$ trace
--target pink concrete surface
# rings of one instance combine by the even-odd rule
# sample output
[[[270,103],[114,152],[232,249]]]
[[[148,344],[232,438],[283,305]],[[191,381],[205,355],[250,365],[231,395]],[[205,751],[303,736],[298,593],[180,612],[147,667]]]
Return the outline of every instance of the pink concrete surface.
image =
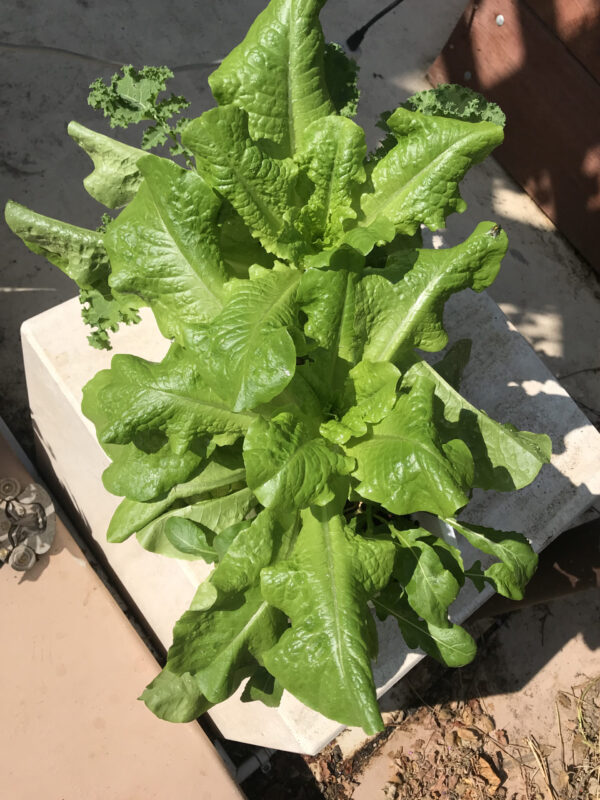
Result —
[[[28,573],[17,573],[6,565],[0,572],[0,737],[2,757],[1,797],[9,800],[223,800],[243,798],[203,730],[195,723],[175,725],[158,720],[136,699],[158,670],[157,664],[61,522],[57,520],[57,534],[51,551]],[[24,485],[32,480],[0,435],[0,477],[15,477]]]

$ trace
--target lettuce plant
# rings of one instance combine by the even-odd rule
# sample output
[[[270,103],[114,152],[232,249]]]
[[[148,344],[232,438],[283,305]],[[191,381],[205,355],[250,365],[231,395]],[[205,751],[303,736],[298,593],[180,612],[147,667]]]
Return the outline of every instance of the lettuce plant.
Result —
[[[418,95],[386,117],[387,136],[379,149],[368,158],[363,130],[351,119],[356,107],[355,70],[337,47],[325,44],[317,16],[325,0],[273,0],[209,79],[218,106],[181,126],[183,151],[194,155],[195,169],[136,149],[72,123],[69,132],[92,158],[95,168],[84,186],[103,205],[125,209],[95,233],[44,217],[11,202],[6,209],[7,222],[32,250],[44,254],[105,306],[105,331],[149,305],[171,349],[160,363],[120,354],[85,386],[83,406],[112,462],[102,477],[107,490],[124,497],[109,527],[108,540],[120,543],[134,534],[145,549],[172,558],[207,561],[215,567],[176,626],[166,666],[141,696],[153,713],[172,721],[188,721],[231,695],[246,680],[242,698],[277,705],[283,688],[325,716],[372,733],[383,728],[370,664],[377,656],[376,616],[396,618],[407,644],[456,667],[472,660],[476,647],[467,632],[449,619],[448,609],[467,579],[519,599],[537,561],[523,534],[491,529],[465,512],[473,488],[511,492],[530,483],[550,456],[549,438],[494,421],[460,395],[459,380],[469,354],[469,342],[457,342],[433,365],[421,355],[446,349],[443,309],[449,295],[467,288],[480,292],[494,280],[508,244],[502,228],[482,221],[463,244],[439,251],[422,247],[420,228],[441,229],[448,215],[466,208],[457,186],[466,172],[503,141],[502,112],[452,87]],[[158,119],[165,138],[176,136],[163,118],[147,111],[163,86],[129,68],[124,102],[134,117]],[[465,566],[459,550],[413,521],[417,511],[436,515],[483,554],[483,560]]]

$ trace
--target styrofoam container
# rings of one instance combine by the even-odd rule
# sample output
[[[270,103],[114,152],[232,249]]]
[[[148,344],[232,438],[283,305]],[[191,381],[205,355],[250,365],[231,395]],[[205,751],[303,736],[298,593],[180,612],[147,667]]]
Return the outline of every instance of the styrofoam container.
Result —
[[[150,312],[145,313],[141,325],[125,328],[113,337],[114,352],[96,351],[88,346],[77,298],[26,321],[21,329],[28,391],[35,432],[46,463],[67,492],[80,515],[145,618],[165,646],[170,645],[172,626],[189,604],[197,586],[209,569],[200,562],[179,561],[145,552],[133,538],[121,544],[107,544],[105,535],[109,520],[119,501],[104,490],[100,477],[109,462],[96,440],[94,428],[80,411],[82,387],[99,369],[108,368],[113,353],[131,353],[153,360],[160,360],[170,344],[160,336]],[[500,421],[552,436],[554,456],[530,487],[509,494],[475,491],[468,518],[493,527],[524,532],[538,552],[567,527],[600,495],[600,435],[488,295],[466,291],[452,298],[446,307],[445,321],[451,340],[473,338],[472,356],[461,387],[468,400]],[[213,709],[209,714],[225,738],[314,755],[341,731],[343,727],[308,708],[285,692],[279,708],[269,708],[259,703],[241,703],[238,694]],[[407,649],[393,620],[378,624],[381,650],[373,671],[380,696],[420,661],[421,654]],[[490,591],[478,594],[472,586],[465,588],[451,610],[453,618],[460,623],[488,598]],[[464,546],[468,563],[472,560]]]

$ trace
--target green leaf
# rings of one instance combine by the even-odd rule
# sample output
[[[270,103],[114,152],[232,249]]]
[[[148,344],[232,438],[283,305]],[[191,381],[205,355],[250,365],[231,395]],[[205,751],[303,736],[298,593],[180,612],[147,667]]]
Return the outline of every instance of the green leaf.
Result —
[[[443,358],[436,362],[433,368],[438,375],[447,384],[458,393],[461,384],[463,373],[469,361],[472,345],[472,340],[468,339],[462,339],[457,341],[448,349]]]
[[[220,315],[215,318],[207,330],[208,339],[197,345],[205,363],[205,368],[211,375],[212,383],[236,412],[253,408],[270,400],[282,391],[292,378],[296,365],[296,350],[290,332],[295,326],[297,312],[295,296],[301,273],[297,270],[281,266],[272,270],[256,268],[251,272],[251,280],[232,280],[229,285],[228,301]]]
[[[312,124],[305,132],[304,145],[296,158],[314,185],[314,189],[302,213],[303,224],[311,237],[322,242],[326,246],[339,242],[349,222],[358,217],[354,206],[358,188],[366,179],[363,163],[366,153],[366,144],[363,129],[345,117],[329,116]]]
[[[449,627],[437,627],[420,619],[410,606],[400,587],[391,582],[386,589],[373,601],[378,616],[382,619],[392,615],[397,621],[403,637],[410,648],[419,648],[446,666],[461,667],[471,662],[476,654],[476,644],[470,635],[460,626],[453,624]]]
[[[167,520],[164,531],[166,538],[171,546],[179,552],[197,559],[201,559],[208,563],[213,563],[217,556],[216,550],[210,545],[208,539],[213,537],[190,519],[179,517],[172,517]]]
[[[379,423],[392,409],[396,401],[396,388],[400,375],[399,370],[390,362],[377,362],[361,361],[350,371],[344,387],[344,391],[339,420],[331,420],[321,425],[320,431],[323,436],[338,444],[343,444],[353,437],[361,437],[367,433],[367,423]]]
[[[149,508],[144,518],[138,509],[136,537],[139,543],[148,551],[184,560],[203,560],[212,561],[213,555],[210,549],[190,554],[175,548],[167,536],[167,523],[174,518],[184,518],[197,523],[208,530],[209,534],[218,533],[232,523],[242,519],[255,504],[249,489],[241,489],[228,495],[182,505],[172,506],[157,515],[158,509],[154,509],[155,517],[149,521],[146,521],[151,512]],[[114,530],[112,520],[109,534]],[[132,510],[130,506],[130,519]]]
[[[252,524],[252,520],[245,519],[231,525],[220,531],[218,536],[214,540],[214,548],[220,562],[224,559],[228,551],[240,532],[249,528]],[[212,580],[214,572],[209,579],[213,585]]]
[[[544,464],[550,462],[552,443],[547,435],[518,430],[514,425],[499,423],[471,404],[438,373],[436,368],[420,361],[409,369],[403,379],[405,385],[410,385],[416,380],[430,379],[434,385],[435,396],[441,402],[444,418],[437,427],[445,440],[459,439],[465,442],[473,456],[475,468],[473,486],[488,490],[509,491],[522,488],[532,482]]]
[[[145,129],[142,138],[142,148],[145,150],[150,150],[164,145],[168,137],[167,131],[157,125],[153,125]]]
[[[102,79],[96,80],[90,87],[88,102],[92,107],[103,111],[105,117],[109,118],[111,127],[126,127],[148,119],[156,123],[145,129],[142,139],[142,148],[147,149],[162,145],[168,140],[172,155],[184,154],[187,161],[191,163],[191,155],[180,143],[178,136],[188,122],[183,118],[171,125],[169,119],[190,104],[184,97],[172,95],[159,101],[157,96],[166,89],[166,81],[173,77],[173,73],[166,67],[145,66],[140,71],[128,65],[121,68],[122,76],[117,73],[113,75],[110,84],[104,84]]]
[[[144,303],[139,298],[112,292],[108,284],[110,265],[104,242],[104,234],[67,224],[36,213],[10,200],[6,206],[5,213],[7,224],[23,241],[30,250],[45,257],[77,283],[81,290],[82,318],[94,329],[89,338],[91,344],[100,349],[110,349],[109,332],[116,332],[121,324],[139,323],[138,309]]]
[[[223,202],[219,220],[220,224],[219,242],[222,258],[228,270],[234,277],[245,278],[249,277],[249,270],[251,266],[256,264],[268,268],[272,268],[274,263],[274,256],[266,252],[257,239],[252,237],[250,230],[239,215],[227,202]]]
[[[276,516],[267,509],[263,509],[251,523],[238,531],[224,553],[220,557],[219,564],[210,577],[211,582],[220,592],[228,594],[243,592],[255,585],[259,582],[261,570],[266,566],[274,562],[282,553],[286,554],[291,550],[297,531],[297,513]],[[216,538],[218,544],[223,534]]]
[[[307,317],[304,329],[306,335],[315,340],[320,346],[333,352],[333,355],[353,364],[359,359],[361,346],[354,328],[356,286],[358,281],[358,275],[343,269],[335,270],[308,269],[302,276],[298,291],[297,303]]]
[[[133,295],[121,295],[116,292],[112,293],[107,283],[108,269],[106,276],[98,282],[102,289],[93,288],[80,290],[81,315],[84,323],[92,328],[91,334],[87,337],[90,345],[98,349],[112,350],[110,342],[109,332],[117,332],[121,324],[138,324],[141,320],[139,310],[144,304],[142,299]]]
[[[243,679],[252,674],[262,658],[262,654],[276,643],[287,625],[286,616],[263,600],[257,586],[240,595],[223,595],[211,609],[200,611],[191,610],[186,612],[175,625],[173,643],[168,653],[167,669],[181,675],[191,673],[202,692],[212,703],[222,702],[235,691]]]
[[[473,474],[472,458],[465,444],[458,440],[443,445],[433,422],[433,386],[424,380],[414,384],[410,392],[400,396],[393,410],[380,422],[373,426],[371,431],[364,439],[351,441],[344,450],[357,461],[357,468],[353,474],[360,482],[356,489],[363,497],[381,504],[392,513],[403,515],[423,510],[445,517],[468,503],[467,491]],[[453,512],[444,512],[450,508],[454,508]]]
[[[399,108],[387,119],[387,124],[399,143],[374,165],[371,177],[374,192],[363,195],[364,224],[368,224],[382,214],[392,221],[400,233],[413,234],[421,223],[434,230],[445,227],[445,218],[451,213],[465,211],[466,205],[458,190],[458,185],[470,167],[482,161],[503,139],[503,131],[500,126],[487,122],[474,123],[440,117],[433,117]]]
[[[258,417],[249,429],[244,442],[244,457],[248,484],[263,506],[276,509],[290,507],[303,508],[312,503],[328,502],[332,495],[330,483],[336,475],[346,475],[351,471],[353,464],[336,446],[331,444],[320,436],[316,427],[288,412],[280,412],[268,420]]]
[[[152,308],[164,336],[182,341],[185,330],[191,325],[210,320],[221,310],[223,302],[223,286],[227,277],[219,249],[216,219],[221,203],[200,176],[157,156],[146,156],[137,164],[145,179],[135,198],[110,226],[105,240],[112,267],[111,286],[121,292],[133,292],[140,295]]]
[[[251,416],[234,412],[203,380],[197,357],[174,345],[162,361],[158,363],[127,355],[118,355],[113,358],[110,369],[99,372],[84,388],[83,412],[97,425],[97,434],[101,443],[125,444],[132,442],[138,430],[161,430],[169,438],[173,451],[178,454],[183,454],[197,434],[212,433],[243,434],[252,420]]]
[[[350,118],[356,116],[360,92],[357,86],[357,82],[359,67],[355,60],[348,58],[340,45],[333,43],[327,43],[325,48],[324,61],[325,77],[331,100],[338,114]]]
[[[448,607],[454,602],[464,582],[462,559],[458,550],[448,545],[441,539],[419,527],[403,529],[397,526],[389,525],[390,531],[397,543],[398,551],[394,575],[406,592],[407,600],[412,609],[428,624],[438,628],[450,628],[451,624],[448,619]]]
[[[325,80],[324,65],[324,42],[318,16],[325,0],[273,0],[255,20],[242,43],[233,50],[210,77],[208,82],[219,105],[233,103],[248,113],[250,134],[254,140],[265,139],[272,143],[273,156],[281,157],[293,155],[303,143],[306,129],[311,122],[325,117],[334,111]]]
[[[107,535],[108,541],[120,543],[135,533],[140,543],[145,549],[172,557],[190,560],[203,556],[192,556],[174,548],[167,536],[167,522],[173,518],[184,518],[200,524],[210,536],[243,519],[255,502],[250,491],[244,487],[227,495],[224,493],[244,481],[244,470],[232,470],[211,461],[200,474],[186,483],[175,485],[163,500],[144,503],[126,499],[118,506],[111,520]],[[210,493],[222,489],[218,496],[211,497]],[[206,541],[211,548],[213,541]]]
[[[411,111],[418,111],[426,115],[447,117],[472,122],[489,122],[504,127],[506,122],[506,117],[498,105],[489,101],[482,95],[465,86],[454,84],[439,84],[436,88],[415,93],[401,105]]]
[[[386,268],[362,278],[357,294],[357,315],[360,326],[364,329],[366,341],[363,357],[373,361],[395,360],[414,347],[429,351],[440,350],[446,345],[448,338],[443,326],[443,312],[445,303],[452,294],[467,288],[480,292],[494,280],[507,247],[507,236],[493,223],[484,222],[479,224],[471,236],[462,244],[452,248],[436,250],[423,249],[400,251],[388,259]]]
[[[297,176],[297,167],[291,159],[274,159],[267,155],[261,147],[249,138],[246,113],[232,104],[208,111],[188,125],[183,134],[183,142],[195,154],[198,171],[211,187],[227,199],[266,249],[281,258],[296,258],[309,250],[290,219],[295,200],[294,194]]]
[[[322,415],[322,405],[321,400],[312,384],[312,375],[309,375],[315,356],[320,351],[312,351],[310,357],[311,361],[297,367],[293,378],[283,391],[267,404],[262,405],[257,411],[265,418],[269,419],[281,411],[288,411],[308,423],[310,427],[314,427],[315,419]]]
[[[368,599],[386,584],[390,577],[394,556],[394,545],[388,541],[369,541],[353,534],[335,508],[337,503],[327,507],[306,509],[302,514],[303,525],[291,560],[262,570],[262,594],[268,602],[282,609],[291,620],[292,626],[272,649],[263,655],[264,666],[284,687],[311,708],[346,725],[359,725],[370,735],[383,729],[369,660],[376,655],[373,620],[367,606]]]
[[[394,239],[395,235],[394,225],[385,216],[380,216],[367,225],[362,225],[349,229],[345,234],[342,241],[349,247],[355,249],[366,256],[377,246],[382,246],[390,242]]]
[[[512,600],[522,600],[525,587],[535,571],[538,561],[538,557],[527,540],[522,534],[512,531],[501,531],[487,527],[447,518],[445,521],[464,537],[471,545],[485,553],[499,559],[501,563],[494,563],[484,571],[484,575],[494,587],[498,593]]]
[[[327,350],[323,348],[318,348],[309,352],[305,362],[297,368],[296,375],[310,387],[312,395],[317,398],[319,404],[313,417],[307,421],[312,428],[316,421],[335,417],[342,401],[344,385],[349,373],[350,364],[338,356],[334,350]],[[306,418],[302,407],[299,413]],[[334,440],[329,436],[330,441]]]
[[[396,235],[393,223],[381,216],[367,226],[350,227],[343,234],[337,243],[313,254],[306,255],[303,260],[305,268],[314,267],[318,268],[327,267],[338,269],[346,269],[356,273],[362,271],[366,261],[365,257],[375,249],[390,244]],[[401,237],[413,239],[417,237]]]
[[[158,675],[146,688],[139,699],[159,718],[170,722],[190,722],[196,719],[208,710],[212,705],[203,695],[195,678],[188,673],[178,675],[165,668]]]
[[[297,530],[297,514],[289,514],[279,517],[264,509],[251,523],[241,523],[222,531],[215,539],[215,549],[220,550],[220,540],[224,537],[230,539],[219,553],[220,561],[210,578],[201,585],[189,611],[185,613],[175,627],[173,647],[169,650],[167,667],[178,673],[191,672],[204,694],[214,702],[219,702],[231,694],[245,677],[255,675],[264,650],[273,645],[287,625],[285,616],[262,600],[257,584],[261,571],[265,566],[289,555],[293,547]],[[271,685],[269,703],[274,703],[280,690]],[[248,691],[252,693],[252,683]]]
[[[143,151],[91,130],[72,120],[68,125],[67,132],[88,155],[93,161],[94,171],[83,180],[84,186],[89,194],[100,203],[112,209],[124,206],[134,198],[141,184],[143,177],[137,165],[138,160],[146,155]]]
[[[104,472],[102,478],[105,488],[114,495],[123,496],[142,502],[146,502],[161,498],[176,484],[184,483],[196,472],[206,455],[206,444],[200,440],[192,442],[188,450],[180,455],[174,453],[163,435],[156,431],[136,436],[136,444],[120,445],[108,445],[108,451],[114,461]]]
[[[258,667],[256,671],[249,679],[240,698],[242,702],[260,701],[269,707],[278,707],[280,703],[283,691],[282,685],[262,667]]]
[[[95,288],[99,281],[105,280],[109,269],[108,257],[104,245],[104,237],[99,233],[68,224],[36,213],[13,201],[8,201],[5,210],[5,219],[10,229],[35,253],[43,256],[62,271],[82,288]]]
[[[187,451],[179,455],[174,453],[166,439],[158,431],[136,434],[135,443],[124,445],[107,445],[106,449],[113,458],[113,462],[103,474],[103,485],[113,494],[127,497],[140,502],[158,501],[165,498],[174,485],[182,485],[193,480],[201,470],[206,468],[207,453],[215,447],[200,437],[191,442]],[[149,449],[144,439],[160,439],[161,443],[156,449]]]

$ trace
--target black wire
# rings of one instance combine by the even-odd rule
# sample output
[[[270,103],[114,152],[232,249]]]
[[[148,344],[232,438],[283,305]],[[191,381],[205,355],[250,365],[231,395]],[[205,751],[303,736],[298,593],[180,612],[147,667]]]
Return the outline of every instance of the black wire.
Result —
[[[398,6],[403,0],[395,0],[391,3],[373,17],[363,26],[352,34],[347,40],[347,45],[350,50],[353,51],[357,50],[369,28],[385,15]]]
[[[10,50],[36,52],[48,52],[60,55],[67,55],[71,57],[118,67],[123,66],[123,62],[119,62],[103,58],[76,52],[61,48],[51,46],[20,44],[16,44],[5,42],[0,42],[0,48]],[[173,67],[171,68],[173,72],[181,72],[196,69],[206,69],[218,66],[222,60],[214,60],[216,61],[194,63]]]

